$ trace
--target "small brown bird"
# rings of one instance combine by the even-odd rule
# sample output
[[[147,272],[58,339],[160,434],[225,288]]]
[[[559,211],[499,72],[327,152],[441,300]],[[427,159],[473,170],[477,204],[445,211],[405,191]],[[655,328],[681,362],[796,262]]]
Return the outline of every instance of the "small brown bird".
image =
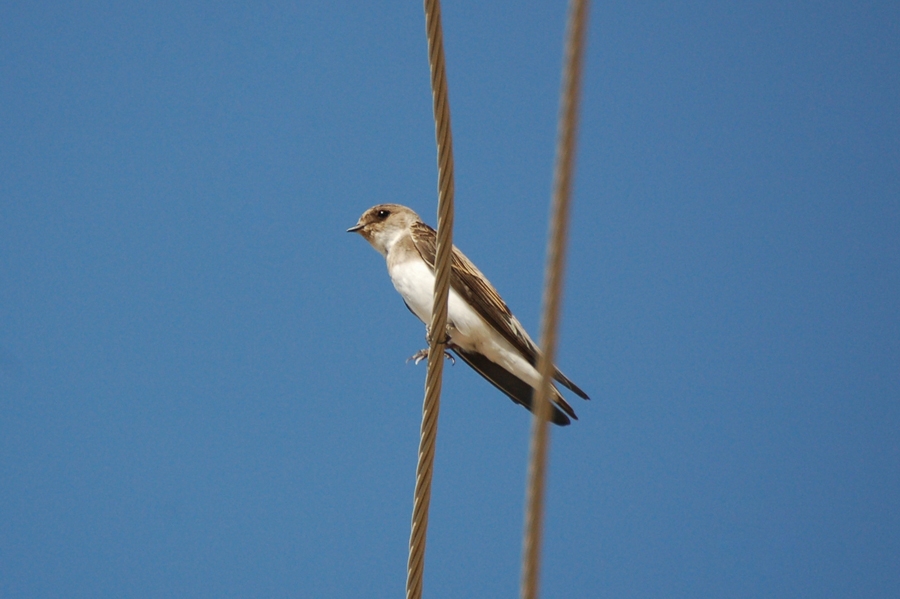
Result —
[[[447,347],[481,375],[513,400],[531,410],[534,390],[540,383],[540,376],[536,368],[538,348],[484,275],[454,245],[451,261],[451,286],[448,301]],[[347,232],[357,232],[385,257],[390,278],[409,310],[428,326],[431,322],[436,246],[436,232],[422,221],[410,208],[395,204],[381,204],[367,210]],[[551,398],[554,406],[551,421],[559,425],[570,425],[570,418],[577,419],[574,410],[563,398],[555,386],[551,386]],[[554,379],[584,399],[589,399],[587,394],[554,367]],[[427,355],[427,349],[413,356],[417,363]]]

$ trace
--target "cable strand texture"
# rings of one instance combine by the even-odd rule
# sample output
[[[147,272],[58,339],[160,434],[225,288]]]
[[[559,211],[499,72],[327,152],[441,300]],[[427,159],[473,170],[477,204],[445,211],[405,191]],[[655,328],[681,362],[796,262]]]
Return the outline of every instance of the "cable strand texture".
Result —
[[[425,0],[424,5],[434,111],[436,140],[438,151],[438,216],[434,297],[429,339],[429,351],[418,458],[410,539],[406,591],[407,599],[420,599],[422,594],[424,571],[424,562],[434,457],[435,451],[443,369],[450,275],[450,258],[452,250],[453,205],[454,191],[452,141],[448,91],[445,67],[440,7],[439,0]]]
[[[541,383],[535,395],[535,406],[530,447],[521,586],[521,599],[536,599],[538,595],[542,537],[547,455],[549,446],[548,419],[550,384],[556,352],[569,219],[572,175],[574,170],[575,142],[588,5],[588,0],[570,0],[564,70],[562,82],[553,194],[541,326],[541,354],[538,361]]]

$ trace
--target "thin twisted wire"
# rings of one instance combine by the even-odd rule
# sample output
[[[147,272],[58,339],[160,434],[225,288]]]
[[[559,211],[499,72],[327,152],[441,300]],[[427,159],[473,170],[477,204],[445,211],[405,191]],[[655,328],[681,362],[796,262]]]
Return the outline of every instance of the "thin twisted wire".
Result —
[[[438,216],[434,297],[429,339],[429,352],[416,476],[416,481],[410,539],[406,591],[408,599],[420,599],[422,595],[426,541],[434,457],[436,442],[444,357],[452,243],[454,185],[451,125],[439,0],[424,0],[429,56],[438,159]]]
[[[574,168],[576,133],[588,5],[588,0],[571,0],[569,7],[565,64],[562,83],[552,207],[541,324],[541,346],[543,350],[538,361],[541,383],[535,395],[535,412],[532,424],[526,503],[525,530],[523,544],[523,564],[520,595],[522,599],[536,599],[538,594],[542,537],[547,454],[549,447],[548,420],[550,408],[548,401],[557,345],[559,316],[562,292],[569,219],[572,179]]]

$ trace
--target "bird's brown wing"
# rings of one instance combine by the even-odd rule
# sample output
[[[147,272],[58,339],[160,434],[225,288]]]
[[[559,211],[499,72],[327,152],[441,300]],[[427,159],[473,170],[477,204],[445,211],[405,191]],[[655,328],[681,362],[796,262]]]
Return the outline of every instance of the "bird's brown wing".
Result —
[[[514,318],[508,307],[495,289],[473,263],[454,246],[451,258],[451,286],[486,322],[512,344],[514,348],[533,364],[536,359],[537,351],[530,339],[523,337],[513,324]],[[425,262],[433,269],[436,255],[436,233],[432,228],[420,221],[412,225],[412,237],[416,248]]]
[[[451,286],[492,328],[498,332],[532,365],[536,364],[538,349],[495,289],[488,280],[467,257],[454,246],[451,258]],[[413,224],[411,228],[412,239],[423,260],[433,269],[436,255],[436,232],[428,225],[420,221]],[[562,384],[584,399],[588,399],[587,394],[555,368],[554,378]]]

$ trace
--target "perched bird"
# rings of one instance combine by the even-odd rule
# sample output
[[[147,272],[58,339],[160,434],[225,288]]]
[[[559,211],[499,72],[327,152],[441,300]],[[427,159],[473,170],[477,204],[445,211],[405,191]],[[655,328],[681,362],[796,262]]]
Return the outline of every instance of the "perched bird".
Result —
[[[454,245],[451,261],[450,291],[448,301],[447,347],[481,375],[513,400],[531,410],[534,390],[540,384],[540,375],[536,368],[538,348],[488,280]],[[409,208],[395,204],[381,204],[368,209],[348,232],[357,232],[385,257],[390,278],[409,310],[428,326],[431,322],[436,248],[436,231],[426,224]],[[577,419],[574,410],[563,398],[556,387],[551,385],[551,398],[554,408],[550,420],[557,425],[570,425],[570,418]],[[554,367],[554,379],[584,399],[590,399],[583,391]],[[417,362],[427,356],[427,350],[423,350],[412,357]]]

